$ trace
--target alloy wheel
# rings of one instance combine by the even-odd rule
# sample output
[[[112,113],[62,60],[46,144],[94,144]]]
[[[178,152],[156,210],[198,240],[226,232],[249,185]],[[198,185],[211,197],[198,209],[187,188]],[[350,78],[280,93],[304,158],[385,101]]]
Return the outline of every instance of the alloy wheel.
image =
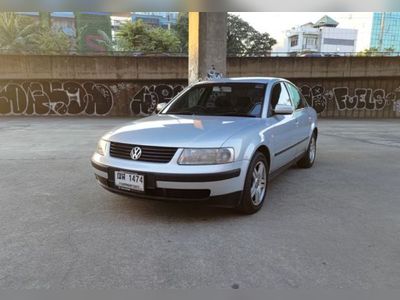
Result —
[[[252,203],[256,206],[260,204],[263,200],[265,195],[267,182],[266,181],[267,178],[266,169],[264,162],[260,161],[258,161],[253,170],[252,177],[252,182],[250,191],[251,193],[251,197]]]

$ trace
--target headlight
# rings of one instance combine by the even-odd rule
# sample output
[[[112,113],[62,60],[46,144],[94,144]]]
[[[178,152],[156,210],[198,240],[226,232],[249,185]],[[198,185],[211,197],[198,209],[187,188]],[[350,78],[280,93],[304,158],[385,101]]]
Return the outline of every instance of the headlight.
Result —
[[[99,154],[104,156],[107,151],[107,148],[108,142],[102,139],[98,142],[97,146],[97,150],[95,151]]]
[[[185,165],[204,165],[221,164],[233,162],[234,158],[234,148],[204,148],[202,149],[184,149],[178,161],[178,164]]]

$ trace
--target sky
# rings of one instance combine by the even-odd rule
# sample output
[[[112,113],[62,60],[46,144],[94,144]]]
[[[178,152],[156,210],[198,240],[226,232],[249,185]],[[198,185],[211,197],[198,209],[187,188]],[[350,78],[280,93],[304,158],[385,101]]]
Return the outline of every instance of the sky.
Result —
[[[284,43],[285,35],[286,31],[294,27],[310,22],[314,23],[325,15],[328,15],[339,23],[338,28],[350,28],[358,30],[358,38],[356,46],[356,51],[361,51],[370,47],[370,37],[372,25],[372,17],[373,13],[369,12],[242,12],[240,13],[232,13],[240,16],[257,30],[261,32],[268,32],[272,37],[276,39],[278,43],[273,47],[273,51],[280,52],[285,52]]]

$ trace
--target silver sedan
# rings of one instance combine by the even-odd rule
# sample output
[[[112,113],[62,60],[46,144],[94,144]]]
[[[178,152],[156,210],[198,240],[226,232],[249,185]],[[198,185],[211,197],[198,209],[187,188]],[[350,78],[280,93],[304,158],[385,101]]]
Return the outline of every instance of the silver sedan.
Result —
[[[92,162],[97,180],[101,186],[113,192],[144,198],[181,201],[202,201],[212,205],[233,207],[245,213],[253,213],[259,210],[265,202],[268,188],[268,181],[279,172],[295,163],[300,167],[308,168],[313,165],[316,155],[316,144],[318,132],[316,111],[308,105],[295,85],[285,79],[275,78],[227,78],[211,81],[200,82],[188,87],[167,104],[158,104],[159,112],[149,117],[139,119],[106,133],[99,141],[97,149],[92,158]]]

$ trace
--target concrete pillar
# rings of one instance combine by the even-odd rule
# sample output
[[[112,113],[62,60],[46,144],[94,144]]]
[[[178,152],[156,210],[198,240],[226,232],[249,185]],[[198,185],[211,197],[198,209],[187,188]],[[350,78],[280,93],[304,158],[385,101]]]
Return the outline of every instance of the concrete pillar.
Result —
[[[226,58],[227,54],[226,37],[227,24],[226,26],[227,13],[222,12],[189,12],[189,80],[189,84],[193,83],[201,79],[207,79],[207,72],[214,66],[216,71],[226,76]]]

